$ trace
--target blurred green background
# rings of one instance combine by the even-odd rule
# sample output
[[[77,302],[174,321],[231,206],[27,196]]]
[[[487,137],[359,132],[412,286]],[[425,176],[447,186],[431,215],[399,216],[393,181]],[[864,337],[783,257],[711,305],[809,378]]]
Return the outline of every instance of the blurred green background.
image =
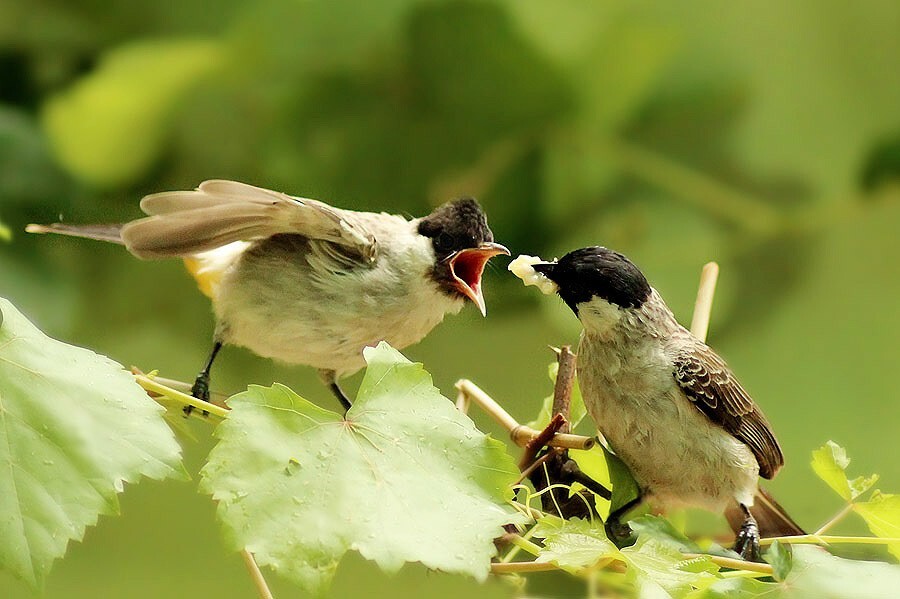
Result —
[[[802,0],[786,3],[392,0],[377,2],[293,0],[145,2],[7,0],[0,4],[0,224],[0,291],[52,336],[177,379],[191,380],[207,355],[213,324],[207,302],[177,262],[141,263],[120,248],[90,241],[24,235],[27,222],[117,222],[139,217],[138,199],[150,191],[192,188],[206,178],[232,178],[348,207],[418,215],[459,194],[476,195],[486,207],[497,239],[519,252],[551,257],[587,244],[605,244],[627,253],[642,267],[684,323],[689,323],[699,269],[709,259],[722,266],[710,337],[772,420],[789,462],[770,487],[801,524],[814,528],[841,506],[808,467],[810,451],[831,438],[849,448],[852,473],[880,472],[884,491],[900,491],[900,394],[892,377],[900,357],[900,35],[900,5],[891,1],[850,4]],[[105,518],[56,565],[47,585],[47,597],[247,597],[254,592],[239,557],[223,549],[210,500],[193,483],[144,483],[124,493],[121,518]],[[446,395],[458,377],[472,378],[523,421],[532,418],[549,387],[547,345],[577,341],[578,323],[561,302],[520,286],[498,259],[486,278],[489,318],[470,307],[404,353],[424,363]],[[483,586],[409,566],[396,577],[385,576],[356,556],[342,563],[331,596],[508,596],[512,589],[496,582]],[[226,393],[279,380],[328,407],[336,407],[310,369],[282,367],[232,348],[216,364],[213,387]],[[191,422],[195,440],[185,441],[189,469],[196,474],[211,444],[209,424]],[[582,593],[559,577],[535,575],[533,592],[565,596]],[[22,585],[0,574],[0,596],[28,596]],[[275,596],[296,596],[296,590],[271,575]],[[484,415],[474,414],[481,428],[503,435]],[[862,532],[852,519],[839,530]]]

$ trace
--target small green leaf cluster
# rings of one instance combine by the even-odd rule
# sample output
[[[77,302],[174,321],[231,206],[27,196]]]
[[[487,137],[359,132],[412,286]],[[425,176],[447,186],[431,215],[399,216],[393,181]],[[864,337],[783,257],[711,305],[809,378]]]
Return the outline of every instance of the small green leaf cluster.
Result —
[[[620,548],[606,537],[602,521],[566,520],[529,509],[529,513],[536,516],[524,533],[513,540],[513,548],[499,559],[505,566],[501,571],[516,575],[532,570],[531,564],[550,564],[586,581],[589,595],[599,588],[616,596],[716,599],[729,597],[804,598],[886,598],[894,596],[900,585],[900,567],[886,563],[845,559],[830,554],[823,548],[830,544],[878,544],[886,546],[896,558],[900,537],[900,496],[873,491],[868,501],[859,501],[860,497],[871,490],[878,476],[848,478],[845,471],[849,463],[844,449],[831,441],[813,453],[812,467],[819,476],[847,502],[846,507],[813,534],[762,540],[768,547],[765,558],[769,565],[741,561],[739,556],[708,539],[689,539],[663,516],[642,515],[629,523],[637,540],[629,547]],[[862,515],[875,537],[836,537],[823,534],[852,510]],[[626,471],[613,477],[613,505],[620,504],[632,496],[634,483]],[[523,551],[533,556],[531,561],[515,561]],[[629,487],[626,491],[616,492],[616,480]],[[623,468],[610,461],[607,468],[610,473]],[[572,455],[579,463],[582,457],[576,452]],[[604,452],[607,459],[616,460],[614,455]]]

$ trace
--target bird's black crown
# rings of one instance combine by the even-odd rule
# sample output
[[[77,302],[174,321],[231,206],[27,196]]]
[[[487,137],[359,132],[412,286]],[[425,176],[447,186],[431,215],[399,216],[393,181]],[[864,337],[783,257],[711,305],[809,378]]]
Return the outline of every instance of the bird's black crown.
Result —
[[[590,300],[596,296],[623,308],[636,308],[641,306],[651,294],[651,287],[642,272],[627,258],[622,254],[601,246],[592,246],[570,252],[554,263],[535,264],[534,268],[555,282],[559,288],[558,293],[574,312],[578,313],[577,305]]]
[[[431,238],[434,248],[437,260],[441,261],[457,251],[468,248],[474,248],[485,242],[493,242],[493,234],[488,225],[485,214],[476,200],[472,198],[462,198],[442,205],[420,221],[418,228],[419,234]]]

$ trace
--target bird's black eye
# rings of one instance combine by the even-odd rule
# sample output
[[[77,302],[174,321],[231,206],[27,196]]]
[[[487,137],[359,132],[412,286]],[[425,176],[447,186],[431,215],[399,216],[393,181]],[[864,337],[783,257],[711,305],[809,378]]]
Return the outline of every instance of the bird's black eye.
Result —
[[[440,251],[449,251],[453,249],[455,242],[454,237],[450,234],[446,232],[441,232],[435,239],[434,244],[436,249]]]

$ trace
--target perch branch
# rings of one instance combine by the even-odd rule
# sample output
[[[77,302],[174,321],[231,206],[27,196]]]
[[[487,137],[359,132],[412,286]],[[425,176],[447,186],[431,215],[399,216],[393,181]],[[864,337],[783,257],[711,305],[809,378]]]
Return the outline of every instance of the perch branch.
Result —
[[[135,374],[134,377],[136,382],[148,392],[154,393],[176,402],[182,405],[189,405],[221,418],[227,417],[228,409],[199,399],[162,384],[155,379],[143,374]]]
[[[260,599],[274,599],[263,576],[261,571],[252,554],[246,548],[241,551],[242,556],[257,590]]]
[[[576,356],[572,352],[570,346],[566,345],[558,351],[558,371],[555,384],[551,415],[560,415],[566,420],[559,428],[558,433],[570,433],[570,401],[576,373]]]
[[[530,441],[538,436],[541,432],[519,423],[494,400],[475,384],[467,379],[461,379],[456,384],[456,389],[463,395],[476,404],[508,431],[512,440],[518,445],[523,447]],[[595,444],[595,440],[590,437],[579,435],[557,433],[548,441],[547,445],[553,447],[561,447],[571,449],[589,449]]]
[[[719,270],[717,263],[713,262],[709,262],[702,268],[690,331],[696,337],[702,341],[706,340],[709,325],[712,306]]]

